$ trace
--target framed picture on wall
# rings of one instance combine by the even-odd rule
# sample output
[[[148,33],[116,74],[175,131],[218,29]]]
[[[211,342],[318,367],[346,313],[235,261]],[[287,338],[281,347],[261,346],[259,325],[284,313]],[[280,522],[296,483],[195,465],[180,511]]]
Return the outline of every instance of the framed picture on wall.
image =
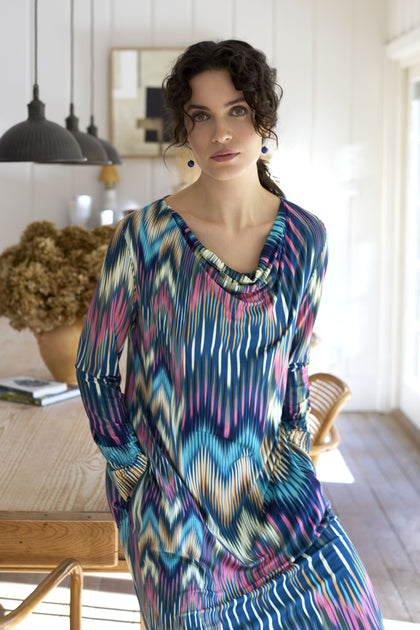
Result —
[[[164,109],[161,86],[164,78],[170,71],[176,58],[183,52],[183,48],[112,48],[110,55],[110,140],[123,158],[138,157],[160,157],[171,138],[169,131],[167,115]]]

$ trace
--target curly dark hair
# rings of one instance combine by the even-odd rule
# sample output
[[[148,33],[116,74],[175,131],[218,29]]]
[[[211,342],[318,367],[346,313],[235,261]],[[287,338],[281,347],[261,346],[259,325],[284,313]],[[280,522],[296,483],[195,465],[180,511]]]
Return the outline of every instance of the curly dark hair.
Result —
[[[188,139],[188,133],[184,119],[189,116],[193,127],[194,121],[185,110],[185,106],[191,97],[192,92],[190,82],[193,77],[210,70],[228,70],[235,89],[241,91],[252,112],[255,130],[262,137],[268,137],[278,141],[275,129],[277,121],[277,111],[283,93],[282,89],[276,82],[277,71],[269,66],[265,54],[244,41],[231,39],[220,41],[202,41],[190,46],[178,57],[170,74],[164,79],[162,87],[165,104],[171,115],[173,141],[171,146],[186,146]],[[285,196],[271,176],[266,161],[259,159],[257,163],[259,179],[262,186],[271,192]]]

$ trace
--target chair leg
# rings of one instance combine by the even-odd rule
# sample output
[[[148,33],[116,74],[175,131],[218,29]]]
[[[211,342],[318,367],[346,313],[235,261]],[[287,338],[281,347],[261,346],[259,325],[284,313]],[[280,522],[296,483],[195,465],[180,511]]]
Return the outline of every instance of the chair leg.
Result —
[[[74,560],[68,559],[62,563],[46,576],[30,595],[16,608],[4,616],[0,618],[0,628],[6,630],[11,630],[21,623],[44,599],[53,589],[61,583],[64,578],[70,575],[71,584],[70,587],[70,626],[71,630],[81,630],[81,595],[83,583],[83,571],[81,565]]]
[[[81,623],[82,609],[81,605],[82,601],[83,577],[83,573],[80,567],[75,567],[71,574],[70,581],[70,630],[81,630]]]

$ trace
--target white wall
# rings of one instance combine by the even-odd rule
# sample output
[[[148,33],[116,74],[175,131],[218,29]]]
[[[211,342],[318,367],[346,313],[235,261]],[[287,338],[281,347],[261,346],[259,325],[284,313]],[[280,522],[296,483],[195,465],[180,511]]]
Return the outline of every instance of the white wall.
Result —
[[[288,197],[321,217],[328,227],[330,247],[330,262],[317,329],[323,343],[313,351],[312,369],[332,371],[348,381],[353,390],[352,408],[380,408],[387,404],[383,385],[386,375],[379,368],[384,329],[379,324],[383,305],[379,272],[383,253],[381,231],[382,209],[382,168],[384,45],[389,33],[387,4],[380,0],[211,0],[96,0],[96,99],[95,118],[102,138],[108,135],[108,53],[111,46],[184,46],[198,39],[234,37],[245,39],[264,50],[277,69],[284,92],[279,125],[280,147],[273,166]],[[97,180],[100,167],[0,164],[0,188],[3,216],[0,249],[16,241],[23,227],[30,221],[43,218],[56,221],[59,226],[66,224],[68,199],[74,194],[89,193],[99,202],[102,189]],[[0,133],[26,117],[26,103],[30,100],[32,79],[32,1],[18,0],[0,4],[0,49],[3,93],[0,111]],[[62,124],[69,111],[69,0],[39,0],[39,79],[41,99],[47,104],[46,117]],[[170,191],[171,177],[159,160],[128,160],[118,169],[122,180],[117,189],[122,208],[147,202]],[[89,3],[85,0],[75,0],[76,31],[75,54],[75,106],[83,131],[89,122]]]
[[[388,40],[390,41],[407,33],[420,26],[420,4],[419,0],[388,0],[389,9],[388,12]]]

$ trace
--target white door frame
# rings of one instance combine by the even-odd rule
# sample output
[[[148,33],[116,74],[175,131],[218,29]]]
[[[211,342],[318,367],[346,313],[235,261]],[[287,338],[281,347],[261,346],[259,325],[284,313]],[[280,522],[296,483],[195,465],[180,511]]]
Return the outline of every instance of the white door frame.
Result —
[[[420,427],[420,389],[418,373],[413,377],[414,363],[419,361],[419,349],[414,342],[414,338],[418,344],[419,335],[418,324],[415,320],[415,309],[419,299],[419,287],[416,281],[419,254],[416,243],[420,229],[419,223],[420,219],[418,205],[418,199],[412,188],[417,192],[420,186],[420,179],[418,153],[416,157],[411,156],[410,130],[411,122],[413,87],[416,83],[420,85],[420,64],[415,64],[408,69],[407,82],[407,124],[405,133],[406,145],[406,162],[407,166],[405,181],[404,246],[404,288],[402,300],[403,310],[402,333],[402,360],[400,396],[400,409]],[[412,159],[416,160],[415,182],[412,177],[413,170],[411,164]],[[420,111],[416,114],[420,119]]]
[[[402,406],[402,379],[403,369],[402,334],[404,322],[404,264],[406,211],[407,157],[408,89],[410,68],[420,63],[420,29],[416,29],[390,42],[386,47],[385,73],[384,150],[383,205],[384,210],[383,223],[381,227],[381,258],[383,262],[381,280],[381,319],[379,325],[382,342],[382,354],[379,367],[382,377],[383,388],[379,395],[379,406],[385,411]],[[403,409],[412,421],[420,426],[420,407],[414,414],[408,409]]]

